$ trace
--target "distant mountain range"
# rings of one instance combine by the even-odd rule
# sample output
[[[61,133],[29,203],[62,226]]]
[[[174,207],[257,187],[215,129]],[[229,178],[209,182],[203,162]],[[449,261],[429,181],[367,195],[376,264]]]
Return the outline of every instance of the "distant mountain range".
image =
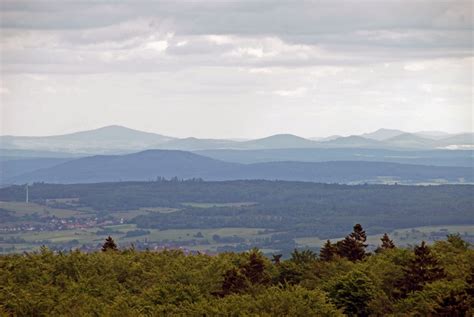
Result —
[[[170,149],[190,151],[201,150],[229,149],[252,150],[307,148],[359,148],[403,150],[408,149],[414,150],[447,149],[474,149],[474,133],[466,133],[453,135],[437,131],[429,131],[414,133],[408,133],[398,130],[380,129],[374,132],[355,136],[333,136],[325,138],[316,138],[308,139],[289,134],[281,134],[259,139],[242,141],[219,139],[175,138],[158,134],[139,131],[119,126],[109,126],[93,130],[55,136],[36,137],[16,136],[0,136],[0,148],[2,152],[1,156],[5,156],[6,150],[10,151],[17,150],[17,156],[21,156],[21,150],[72,153],[84,155],[95,154],[125,154],[150,149]]]
[[[127,151],[128,152],[140,150],[147,148],[155,148],[162,144],[175,139],[175,138],[165,136],[153,133],[144,132],[114,125],[93,130],[85,131],[62,135],[38,137],[16,136],[0,136],[0,149],[16,149],[42,151],[50,151],[80,153],[101,153]]]
[[[436,131],[409,133],[399,130],[382,129],[362,135],[345,136],[335,136],[319,139],[308,139],[289,134],[280,134],[253,140],[241,140],[178,138],[134,130],[119,126],[110,126],[94,130],[56,136],[32,137],[0,136],[0,184],[32,182],[39,181],[61,183],[117,181],[122,180],[151,180],[157,177],[202,178],[209,180],[252,179],[271,179],[347,183],[370,182],[430,183],[443,182],[472,182],[473,169],[473,133],[451,135]]]
[[[355,148],[296,148],[294,149],[238,150],[227,149],[205,150],[194,151],[194,153],[220,160],[230,162],[246,164],[281,161],[318,162],[337,161],[359,161],[382,162],[439,166],[449,166],[474,167],[473,151],[461,150],[398,150]]]
[[[429,166],[380,162],[352,161],[310,162],[272,162],[248,164],[243,164],[227,162],[189,152],[173,150],[149,150],[141,152],[123,155],[103,155],[74,159],[54,165],[27,172],[8,179],[5,183],[43,182],[56,183],[81,183],[144,180],[153,180],[157,177],[176,177],[185,179],[194,178],[201,178],[208,180],[256,179],[305,181],[335,183],[382,183],[386,182],[413,183],[431,183],[442,182],[456,183],[473,182],[472,168],[466,167],[451,167]]]

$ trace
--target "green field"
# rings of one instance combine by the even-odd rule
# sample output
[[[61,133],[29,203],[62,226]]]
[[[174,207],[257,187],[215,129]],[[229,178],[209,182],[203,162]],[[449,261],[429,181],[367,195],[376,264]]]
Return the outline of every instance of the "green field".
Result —
[[[0,201],[0,208],[10,211],[14,212],[16,216],[20,216],[31,215],[36,213],[40,216],[55,216],[59,218],[82,217],[91,216],[87,214],[80,211],[69,209],[59,209],[33,203],[17,202],[8,202]]]
[[[119,225],[99,225],[92,227],[66,230],[32,231],[24,230],[20,232],[0,232],[0,253],[31,251],[38,249],[42,244],[70,248],[86,245],[97,248],[108,235],[112,236],[121,247],[128,247],[137,243],[150,243],[156,246],[181,246],[191,250],[216,252],[219,247],[242,247],[242,243],[252,246],[279,233],[285,233],[285,231],[267,230],[263,228],[232,227],[205,229],[170,229],[166,230],[138,228],[135,224],[125,223],[140,215],[148,215],[152,213],[172,213],[180,210],[176,208],[158,207],[144,207],[134,210],[112,211],[104,214],[115,223],[126,222]],[[16,217],[25,217],[18,220],[18,224],[25,223],[34,224],[43,217],[74,218],[94,218],[98,215],[105,213],[95,211],[87,207],[80,207],[76,198],[47,200],[45,205],[35,203],[15,202],[0,202],[0,208],[13,212]],[[444,238],[448,233],[459,233],[470,241],[474,239],[474,225],[452,226],[428,226],[394,230],[388,234],[398,246],[412,245],[424,240],[430,243]],[[253,202],[210,203],[186,202],[183,206],[198,208],[210,208],[217,207],[238,208],[255,205]],[[326,241],[316,236],[294,238],[297,248],[318,248]],[[373,248],[379,244],[381,234],[371,235],[369,231],[368,244]],[[270,248],[263,248],[266,253],[278,252],[278,250]],[[127,236],[128,232],[133,232],[139,230],[138,235]],[[54,206],[67,206],[64,208],[54,208]],[[331,241],[341,240],[342,237]],[[89,223],[88,219],[83,223]],[[38,216],[32,218],[28,216]]]
[[[448,225],[446,226],[430,226],[402,229],[398,229],[388,233],[396,245],[404,246],[413,245],[423,240],[431,243],[435,241],[445,239],[446,235],[452,233],[458,233],[464,236],[468,235],[473,237],[474,233],[474,225]],[[326,239],[320,239],[316,237],[295,238],[295,240],[299,247],[304,247],[313,248],[322,246],[326,241]],[[367,240],[368,244],[374,246],[379,245],[382,234],[378,234],[376,235],[368,235]],[[331,239],[332,242],[343,239],[343,237],[335,239]]]
[[[148,229],[149,234],[133,237],[125,237],[126,232],[137,229],[135,224],[125,224],[121,225],[116,225],[83,229],[50,231],[44,232],[38,232],[6,233],[0,234],[0,239],[17,238],[25,239],[26,243],[13,244],[0,242],[0,247],[10,247],[16,245],[16,252],[29,251],[37,249],[41,246],[40,242],[43,241],[54,244],[77,240],[79,245],[92,243],[93,244],[101,243],[109,234],[95,234],[100,230],[106,229],[116,232],[111,234],[120,246],[127,247],[137,240],[163,243],[195,240],[202,243],[187,247],[191,250],[214,251],[219,246],[232,245],[232,243],[216,243],[212,240],[214,235],[218,235],[221,237],[239,237],[244,239],[248,242],[252,241],[257,237],[267,237],[272,234],[260,234],[263,229],[253,228],[228,228],[206,229],[178,229],[168,230]]]
[[[52,244],[63,243],[76,240],[78,245],[87,244],[101,244],[108,234],[96,235],[97,231],[106,229],[116,232],[111,234],[121,247],[128,247],[137,240],[142,241],[157,242],[165,245],[171,242],[179,243],[185,241],[196,240],[196,244],[187,246],[187,249],[199,251],[210,251],[215,252],[217,248],[236,244],[232,243],[218,243],[213,240],[214,234],[223,237],[239,237],[250,243],[257,238],[271,237],[272,233],[263,233],[263,229],[251,228],[228,228],[206,229],[178,229],[168,230],[148,229],[149,234],[133,237],[125,237],[126,232],[137,229],[135,224],[125,224],[112,226],[96,227],[86,229],[66,230],[42,232],[27,232],[11,234],[0,234],[0,239],[7,239],[13,237],[25,239],[26,243],[10,243],[0,242],[0,247],[7,248],[14,245],[16,248],[15,252],[32,251],[38,249],[42,240]],[[400,246],[414,245],[422,240],[433,242],[444,238],[448,233],[459,233],[463,236],[474,236],[474,226],[467,226],[451,226],[421,227],[395,230],[389,234],[396,244]],[[319,248],[326,240],[315,237],[295,238],[298,247],[305,248]],[[368,243],[372,246],[378,246],[382,234],[368,236]],[[273,253],[279,250],[265,249],[265,253]],[[342,238],[332,240],[332,241],[341,240]]]

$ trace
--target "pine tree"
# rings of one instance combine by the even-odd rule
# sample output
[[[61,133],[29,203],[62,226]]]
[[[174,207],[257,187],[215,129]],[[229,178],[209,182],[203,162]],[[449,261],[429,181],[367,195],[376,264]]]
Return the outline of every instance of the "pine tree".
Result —
[[[265,259],[258,249],[252,249],[248,255],[248,262],[242,265],[237,268],[233,268],[225,272],[222,287],[222,291],[216,295],[225,296],[234,293],[241,293],[248,289],[249,286],[259,284],[268,284],[270,281],[270,277],[266,270]]]
[[[395,248],[395,243],[394,245],[393,240],[390,239],[387,233],[384,233],[383,237],[381,239],[382,244],[381,247],[383,249],[391,249]]]
[[[111,236],[107,236],[109,237],[105,239],[105,242],[102,247],[102,251],[105,252],[110,250],[115,251],[119,250],[118,249],[117,246],[115,242]]]
[[[365,249],[367,246],[365,242],[367,238],[365,232],[360,224],[356,224],[353,229],[353,231],[350,235],[346,236],[344,240],[340,241],[336,244],[337,248],[337,253],[342,257],[344,257],[352,261],[362,260],[366,255]]]
[[[327,240],[323,247],[321,248],[319,256],[321,260],[326,261],[331,261],[337,254],[337,249],[336,245],[332,244],[330,240]]]
[[[404,277],[401,284],[402,295],[405,296],[410,292],[422,290],[424,285],[427,283],[432,282],[445,277],[445,273],[438,261],[431,253],[429,246],[425,245],[427,244],[423,240],[420,246],[415,246],[414,250],[415,256],[404,269]]]
[[[241,267],[242,272],[249,281],[253,284],[264,284],[269,281],[269,277],[265,271],[265,262],[262,254],[257,250],[255,249],[250,252],[249,256],[249,260],[246,264]]]
[[[365,232],[360,224],[356,224],[353,228],[353,232],[351,234],[355,239],[359,241],[364,242],[366,241],[367,237]]]

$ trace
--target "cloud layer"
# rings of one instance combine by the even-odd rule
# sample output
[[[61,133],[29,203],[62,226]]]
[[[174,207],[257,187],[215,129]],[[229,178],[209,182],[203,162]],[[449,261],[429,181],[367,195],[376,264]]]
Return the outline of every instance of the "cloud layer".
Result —
[[[28,134],[57,133],[104,124],[118,123],[178,136],[249,137],[281,132],[291,132],[309,136],[334,133],[353,133],[388,125],[409,129],[431,129],[460,130],[472,129],[472,1],[344,1],[250,1],[228,2],[216,1],[98,2],[54,1],[1,1],[1,64],[2,132]],[[29,124],[25,116],[43,116],[38,109],[50,116],[52,110],[62,118],[64,124]],[[240,118],[243,126],[230,125],[228,113]],[[185,118],[190,113],[207,124],[201,128],[192,120]],[[349,123],[354,117],[367,120],[362,127]],[[94,114],[84,122],[68,116],[71,112],[83,117]],[[156,128],[149,119],[152,114],[161,126]],[[169,124],[182,120],[186,127]],[[257,125],[262,119],[267,121],[264,127]]]

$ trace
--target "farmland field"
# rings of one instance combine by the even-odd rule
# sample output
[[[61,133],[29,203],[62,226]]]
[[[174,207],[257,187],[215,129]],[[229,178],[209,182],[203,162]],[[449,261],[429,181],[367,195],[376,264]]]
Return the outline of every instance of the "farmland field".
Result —
[[[100,245],[109,234],[99,232],[104,230],[112,235],[120,247],[130,247],[138,242],[146,242],[162,248],[178,245],[182,242],[195,241],[190,245],[185,245],[186,249],[205,252],[217,252],[219,248],[234,247],[239,243],[227,242],[219,242],[212,239],[217,235],[222,238],[242,238],[247,243],[255,243],[260,239],[269,238],[279,232],[269,233],[257,228],[224,228],[202,229],[172,229],[168,230],[148,229],[149,233],[135,237],[127,237],[126,233],[137,229],[135,224],[125,224],[74,230],[62,230],[43,232],[31,232],[12,234],[0,233],[0,248],[8,250],[15,245],[15,252],[33,251],[39,249],[43,244],[51,246],[72,243],[70,247],[77,247],[83,244],[89,244]],[[410,228],[395,230],[388,233],[397,245],[402,246],[414,245],[422,240],[431,243],[438,240],[443,240],[449,233],[460,233],[466,241],[474,241],[474,226],[461,225],[461,226],[433,226]],[[297,248],[319,249],[326,240],[315,237],[295,238]],[[373,248],[380,244],[381,234],[369,235],[367,239],[369,246]],[[7,243],[8,239],[21,238],[25,241],[19,243]],[[279,249],[262,248],[262,252],[269,253],[276,253]],[[330,239],[334,241],[339,239]]]
[[[310,248],[317,251],[326,239],[341,239],[357,223],[361,223],[369,236],[368,242],[372,250],[377,246],[381,235],[387,232],[398,245],[411,245],[424,240],[431,242],[444,238],[448,233],[459,233],[468,241],[473,241],[472,192],[474,187],[469,185],[412,186],[388,185],[349,185],[272,181],[232,181],[228,182],[164,181],[151,182],[130,182],[68,185],[50,184],[35,184],[30,187],[30,203],[24,203],[24,189],[21,185],[0,189],[0,252],[19,252],[37,249],[43,244],[56,250],[81,249],[85,251],[98,250],[106,237],[111,235],[121,247],[134,247],[138,249],[180,248],[192,251],[222,252],[227,251],[244,251],[254,247],[270,252],[290,253],[296,248]]]

